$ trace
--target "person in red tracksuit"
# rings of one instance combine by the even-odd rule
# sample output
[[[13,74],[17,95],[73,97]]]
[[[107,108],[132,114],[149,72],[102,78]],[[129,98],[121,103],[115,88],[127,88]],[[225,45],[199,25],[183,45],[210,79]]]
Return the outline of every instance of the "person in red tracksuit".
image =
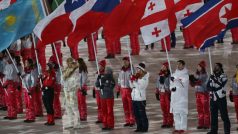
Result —
[[[78,59],[79,73],[78,75],[79,79],[79,88],[77,93],[78,101],[78,108],[80,115],[80,120],[82,121],[86,121],[87,119],[87,109],[86,98],[88,87],[87,88],[88,72],[87,67],[83,59],[81,58]]]
[[[57,119],[61,119],[62,117],[61,103],[60,100],[61,86],[62,88],[61,81],[61,75],[60,71],[59,66],[55,61],[54,64],[54,69],[56,73],[56,81],[54,87],[54,102],[53,107],[54,105],[54,118]]]
[[[56,119],[60,119],[62,118],[61,105],[60,99],[61,87],[62,87],[61,84],[61,75],[59,67],[59,63],[58,65],[57,60],[55,56],[56,55],[54,55],[50,57],[49,62],[50,64],[51,62],[54,66],[54,70],[56,74],[56,81],[54,87],[54,100],[53,104],[54,108],[54,118]]]
[[[193,48],[193,44],[191,42],[190,36],[187,30],[181,27],[184,39],[185,43],[184,44],[184,49],[186,49]]]
[[[205,61],[202,61],[198,64],[196,73],[194,75],[190,75],[190,82],[191,86],[195,87],[196,91],[196,101],[198,116],[198,124],[197,129],[209,129],[210,125],[210,112],[209,107],[210,109],[209,102],[209,93],[206,86],[208,78],[208,76],[206,70],[206,66]],[[191,78],[192,77],[194,78]]]
[[[35,90],[34,86],[36,81],[35,80],[33,74],[33,68],[34,64],[32,59],[27,59],[25,62],[25,73],[23,75],[23,80],[22,82],[24,90],[24,97],[26,108],[26,120],[23,121],[27,123],[35,122],[35,109],[34,102],[35,94]],[[27,92],[26,88],[27,88],[29,92]]]
[[[238,28],[233,28],[230,30],[232,35],[232,40],[233,40],[232,44],[238,44]]]
[[[53,99],[54,101],[54,85],[56,81],[56,75],[54,69],[54,65],[52,63],[48,63],[47,66],[47,67],[46,71],[42,77],[43,84],[42,91],[43,89],[43,93],[42,97],[44,105],[46,109],[47,115],[47,122],[44,124],[50,126],[55,125],[54,118]]]
[[[114,129],[114,114],[113,110],[114,102],[114,90],[113,90],[115,86],[115,81],[113,77],[113,72],[111,68],[107,67],[105,70],[105,74],[99,75],[96,82],[96,87],[101,89],[102,91],[100,92],[101,102],[103,118],[103,126],[102,130],[110,130]]]
[[[122,97],[123,109],[124,107],[125,122],[124,127],[131,126],[129,127],[133,127],[135,123],[135,118],[133,112],[132,102],[131,93],[132,89],[130,87],[129,80],[130,82],[130,77],[132,74],[129,58],[130,57],[124,57],[123,60],[124,65],[123,66],[119,74],[118,81],[118,85],[116,87],[117,93],[117,97],[118,97],[120,93]]]
[[[96,98],[97,105],[98,107],[97,112],[98,110],[98,120],[94,123],[102,123],[103,119],[102,110],[101,98],[100,95],[101,89],[95,85],[94,89],[93,90],[93,98]],[[100,77],[101,74],[102,76],[105,72],[106,62],[107,61],[103,60],[99,62],[99,73],[97,72],[98,73],[98,77]]]
[[[162,67],[159,73],[156,84],[156,94],[160,95],[159,96],[160,106],[162,111],[163,119],[163,125],[162,123],[161,128],[169,128],[173,127],[173,115],[174,114],[170,113],[170,101],[171,93],[169,89],[170,77],[170,72],[168,62],[164,62]]]
[[[98,34],[97,32],[93,35],[93,39],[91,34],[87,36],[86,37],[87,42],[88,46],[88,53],[89,57],[88,61],[95,61],[95,55],[94,48],[95,47],[96,52],[97,50],[97,45],[96,41],[98,37],[97,38]],[[93,41],[94,43],[95,46],[94,46],[93,45]]]
[[[7,99],[6,97],[7,105],[7,116],[3,118],[6,119],[11,119],[9,120],[17,119],[17,113],[16,96],[16,89],[14,81],[14,79],[17,75],[13,64],[9,57],[6,58],[7,64],[5,66],[3,74],[4,74],[4,81],[3,88],[6,88],[8,95],[6,95]]]
[[[32,72],[34,79],[35,82],[34,87],[35,91],[34,95],[35,93],[34,99],[35,111],[36,117],[42,117],[43,115],[42,99],[41,85],[40,82],[38,69],[37,64],[34,64],[34,68],[33,66]]]
[[[133,32],[129,35],[130,37],[130,39],[131,51],[132,49],[131,54],[134,55],[139,55],[140,51],[140,47],[139,40],[138,35],[139,37],[139,31],[135,32]]]
[[[231,84],[232,91],[231,89],[230,94],[231,95],[229,95],[231,103],[232,102],[234,102],[236,115],[237,123],[238,121],[238,63],[236,66],[236,70],[235,74],[232,79]],[[235,130],[238,130],[238,126],[237,129]]]
[[[16,88],[17,86],[16,95],[17,110],[18,114],[24,113],[23,112],[23,101],[22,96],[23,92],[22,87],[22,83],[19,76],[18,76],[14,78],[15,84]],[[20,56],[15,56],[15,58],[16,64],[20,74],[23,74],[24,72],[23,68],[21,64],[21,60]]]
[[[6,99],[5,91],[2,84],[0,84],[0,110],[7,110]],[[3,59],[4,59],[4,54],[2,53],[0,53],[0,80],[3,81],[4,76],[3,71],[4,73],[4,67],[6,63],[5,62]]]

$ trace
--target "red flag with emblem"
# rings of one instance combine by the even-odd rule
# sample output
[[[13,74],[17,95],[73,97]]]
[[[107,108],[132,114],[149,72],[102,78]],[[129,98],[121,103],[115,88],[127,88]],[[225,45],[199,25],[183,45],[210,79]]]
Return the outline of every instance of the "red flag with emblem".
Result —
[[[103,25],[105,36],[113,40],[129,34],[135,31],[139,31],[140,26],[140,22],[141,18],[143,15],[146,4],[149,1],[147,0],[122,0],[122,1],[112,12]]]

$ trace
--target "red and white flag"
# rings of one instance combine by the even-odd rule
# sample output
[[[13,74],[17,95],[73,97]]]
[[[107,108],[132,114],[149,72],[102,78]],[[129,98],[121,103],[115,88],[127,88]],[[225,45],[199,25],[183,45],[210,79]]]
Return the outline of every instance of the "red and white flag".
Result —
[[[141,28],[142,37],[144,41],[145,45],[147,45],[155,42],[160,40],[169,35],[170,35],[171,31],[172,33],[176,27],[177,22],[176,17],[174,13],[174,8],[175,4],[174,0],[149,0],[146,6],[145,12],[143,18],[142,16],[141,24]]]
[[[6,9],[7,8],[12,4],[17,1],[15,0],[0,0],[0,10]]]
[[[182,1],[178,2],[176,7],[177,7],[175,12],[177,20],[178,20],[179,26],[181,26],[182,25],[180,21],[185,18],[189,16],[194,12],[198,10],[198,9],[204,5],[204,4],[203,0],[190,0],[189,3],[186,4],[184,5],[186,6],[181,6],[185,4],[183,2],[182,4]]]

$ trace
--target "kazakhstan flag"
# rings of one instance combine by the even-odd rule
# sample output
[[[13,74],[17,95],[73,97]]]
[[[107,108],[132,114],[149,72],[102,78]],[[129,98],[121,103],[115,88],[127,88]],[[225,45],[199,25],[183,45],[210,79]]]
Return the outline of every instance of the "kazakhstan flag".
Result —
[[[0,11],[0,52],[5,49],[9,47],[13,42],[22,37],[31,33],[32,33],[33,30],[38,21],[41,20],[44,16],[40,1],[42,0],[17,0],[17,2],[12,5],[8,8],[4,10]]]

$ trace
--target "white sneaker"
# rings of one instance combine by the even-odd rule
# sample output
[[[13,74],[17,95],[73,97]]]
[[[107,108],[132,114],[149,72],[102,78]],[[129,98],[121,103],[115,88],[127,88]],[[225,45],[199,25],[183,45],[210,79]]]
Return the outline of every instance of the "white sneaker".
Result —
[[[63,129],[68,129],[73,128],[73,125],[68,125],[63,127],[65,128]]]
[[[80,125],[76,125],[75,124],[74,129],[79,129],[84,128]]]

